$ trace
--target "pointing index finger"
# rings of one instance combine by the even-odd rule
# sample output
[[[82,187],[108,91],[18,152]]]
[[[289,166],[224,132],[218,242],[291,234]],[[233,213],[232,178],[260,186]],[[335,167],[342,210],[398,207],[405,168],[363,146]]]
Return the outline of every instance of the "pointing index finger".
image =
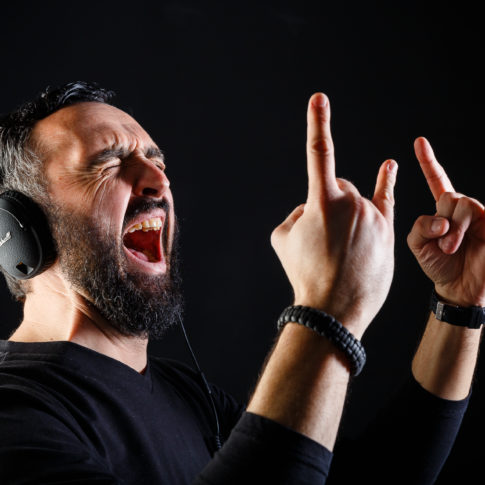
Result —
[[[334,150],[330,127],[330,109],[328,98],[322,93],[316,93],[310,99],[308,107],[307,123],[307,160],[309,184],[308,199],[320,200],[324,196],[334,193],[339,191],[335,175],[335,167]]]
[[[436,159],[430,143],[423,136],[416,139],[414,144],[415,152],[426,180],[436,202],[444,192],[455,192],[452,184],[445,171]]]

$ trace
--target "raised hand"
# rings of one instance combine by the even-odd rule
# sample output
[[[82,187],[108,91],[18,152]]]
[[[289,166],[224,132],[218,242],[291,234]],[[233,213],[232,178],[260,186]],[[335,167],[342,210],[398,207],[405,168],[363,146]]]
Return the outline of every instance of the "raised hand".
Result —
[[[330,129],[330,105],[325,95],[318,93],[311,97],[308,108],[307,155],[309,188],[306,203],[296,208],[272,233],[272,244],[286,272],[295,293],[295,304],[309,306],[323,310],[335,317],[359,338],[385,301],[391,283],[394,265],[393,192],[398,164],[391,160],[384,162],[380,168],[372,201],[362,197],[353,184],[335,176],[334,150]]]
[[[454,188],[445,171],[436,159],[430,144],[425,138],[418,138],[415,142],[415,152],[429,187],[436,202],[436,214],[432,216],[420,215],[408,236],[408,244],[425,274],[434,282],[436,291],[445,301],[461,306],[485,306],[485,220],[484,207],[479,201],[455,192]]]

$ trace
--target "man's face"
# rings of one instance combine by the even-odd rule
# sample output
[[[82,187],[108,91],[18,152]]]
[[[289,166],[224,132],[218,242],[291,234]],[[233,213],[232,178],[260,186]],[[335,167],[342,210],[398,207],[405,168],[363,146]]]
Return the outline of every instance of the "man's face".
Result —
[[[96,307],[112,326],[124,335],[159,336],[165,328],[176,321],[181,305],[174,241],[176,228],[172,197],[162,154],[149,136],[133,118],[114,107],[100,103],[90,102],[64,108],[37,123],[33,132],[33,138],[40,146],[40,154],[44,160],[50,200],[47,211],[57,246],[61,270],[74,288]]]

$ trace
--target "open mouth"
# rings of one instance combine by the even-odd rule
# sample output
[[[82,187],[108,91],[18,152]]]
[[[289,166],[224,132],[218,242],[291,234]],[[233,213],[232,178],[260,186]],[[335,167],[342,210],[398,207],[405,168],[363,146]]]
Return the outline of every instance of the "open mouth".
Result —
[[[162,248],[161,235],[163,224],[161,217],[154,218],[145,220],[130,227],[123,238],[123,242],[128,251],[140,260],[147,262],[158,262],[162,261]]]

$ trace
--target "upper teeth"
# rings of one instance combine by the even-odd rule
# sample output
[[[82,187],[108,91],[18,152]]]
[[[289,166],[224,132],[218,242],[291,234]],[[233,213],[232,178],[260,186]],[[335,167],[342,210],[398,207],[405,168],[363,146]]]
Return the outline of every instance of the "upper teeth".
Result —
[[[158,218],[154,218],[143,221],[140,223],[133,225],[127,232],[131,233],[138,230],[143,230],[143,232],[146,232],[152,230],[157,230],[161,228],[162,226],[162,222],[160,217],[156,217]]]

